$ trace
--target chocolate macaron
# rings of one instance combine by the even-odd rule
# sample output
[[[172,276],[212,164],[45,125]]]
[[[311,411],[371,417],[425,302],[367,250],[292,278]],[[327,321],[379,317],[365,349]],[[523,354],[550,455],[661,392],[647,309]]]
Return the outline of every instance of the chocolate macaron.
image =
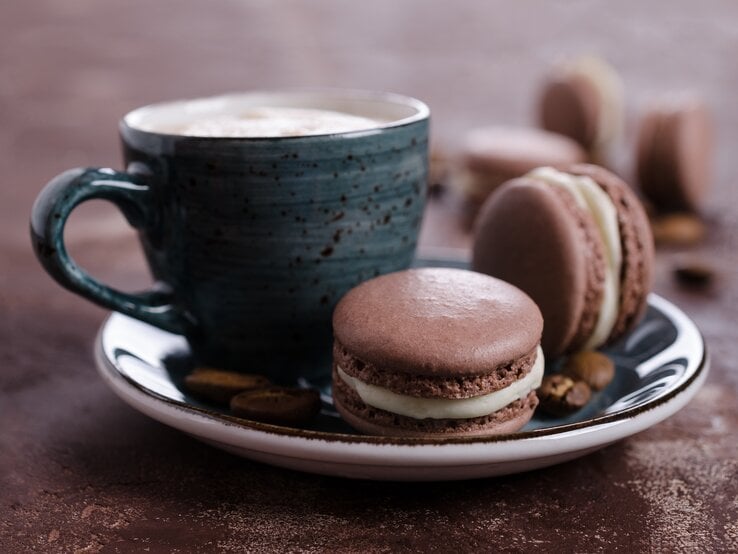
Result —
[[[639,129],[636,157],[638,181],[643,194],[659,211],[698,211],[710,184],[713,141],[713,131],[708,109],[701,99],[692,95],[677,95],[654,103],[642,117]]]
[[[475,230],[472,267],[476,270],[510,282],[525,291],[538,305],[544,317],[542,348],[548,358],[575,351],[596,348],[614,341],[633,327],[645,311],[653,274],[653,240],[645,211],[635,194],[620,178],[597,165],[579,164],[562,171],[547,167],[537,169],[502,186],[483,206]]]
[[[521,176],[534,168],[542,166],[565,166],[586,161],[586,152],[573,140],[563,135],[533,128],[497,126],[492,126],[471,130],[466,137],[460,153],[460,163],[453,182],[466,199],[479,206],[491,192],[510,179]]]
[[[624,114],[623,87],[617,72],[604,60],[593,56],[585,56],[580,58],[557,64],[542,87],[539,103],[539,120],[542,128],[571,137],[584,147],[594,159],[602,158],[613,144],[622,134]]]
[[[492,435],[517,431],[529,421],[538,402],[535,391],[541,382],[545,362],[539,345],[543,322],[539,309],[527,295],[512,285],[486,275],[464,270],[443,268],[423,268],[392,273],[364,282],[347,293],[336,307],[333,318],[334,335],[333,394],[335,407],[352,427],[370,434],[415,437]]]

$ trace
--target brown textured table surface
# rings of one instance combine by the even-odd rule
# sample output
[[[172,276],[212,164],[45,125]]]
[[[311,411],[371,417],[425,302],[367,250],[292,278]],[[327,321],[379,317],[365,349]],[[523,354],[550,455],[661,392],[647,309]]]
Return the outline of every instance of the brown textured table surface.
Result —
[[[730,0],[709,3],[581,2],[313,2],[89,0],[2,2],[0,15],[0,552],[253,551],[617,551],[722,551],[738,549],[738,345],[737,334],[738,161],[734,153],[738,137],[738,64],[738,6]],[[128,408],[98,379],[93,366],[92,341],[105,313],[54,285],[32,258],[26,224],[33,197],[47,180],[68,166],[119,165],[115,122],[126,110],[152,101],[242,89],[313,85],[395,90],[426,99],[434,113],[434,139],[451,151],[463,130],[480,123],[530,123],[536,86],[549,63],[560,56],[588,51],[602,53],[620,69],[627,86],[630,121],[649,94],[686,87],[701,89],[717,115],[719,147],[714,190],[709,203],[710,236],[696,253],[718,269],[718,284],[706,293],[680,289],[671,278],[670,265],[683,251],[659,252],[656,290],[686,310],[702,329],[712,355],[712,369],[704,388],[681,413],[645,432],[579,460],[527,474],[469,482],[414,484],[358,482],[296,473],[243,460],[203,445]],[[76,212],[67,233],[72,253],[97,276],[132,290],[146,285],[147,278],[134,235],[110,206],[93,204]],[[422,240],[424,245],[466,246],[447,199],[431,204]]]

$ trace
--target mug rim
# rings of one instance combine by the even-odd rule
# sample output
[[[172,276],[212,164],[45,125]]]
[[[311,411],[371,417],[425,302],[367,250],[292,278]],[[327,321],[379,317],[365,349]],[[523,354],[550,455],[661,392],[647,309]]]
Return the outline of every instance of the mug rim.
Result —
[[[430,109],[427,104],[416,98],[398,93],[357,89],[288,87],[276,89],[263,89],[235,92],[190,98],[160,101],[141,106],[129,111],[120,119],[119,126],[121,131],[126,130],[154,137],[170,137],[174,139],[212,141],[235,141],[240,142],[263,141],[306,140],[338,136],[345,137],[362,137],[372,135],[386,130],[407,126],[430,118]],[[321,96],[331,99],[373,101],[407,107],[415,110],[414,114],[365,129],[328,133],[286,136],[268,136],[264,137],[252,136],[244,137],[222,136],[202,136],[163,132],[143,129],[131,122],[131,117],[141,117],[146,112],[168,105],[210,100],[225,100],[258,95],[274,95],[289,96],[310,95]]]

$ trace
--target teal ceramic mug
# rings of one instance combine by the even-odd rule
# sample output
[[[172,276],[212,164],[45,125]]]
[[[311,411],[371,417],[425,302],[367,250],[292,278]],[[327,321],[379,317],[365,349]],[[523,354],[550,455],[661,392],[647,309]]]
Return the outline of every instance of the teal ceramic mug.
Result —
[[[423,210],[426,186],[429,109],[421,101],[393,94],[346,91],[292,91],[253,93],[151,105],[129,112],[119,125],[126,171],[103,168],[73,169],[61,174],[46,185],[33,206],[31,225],[32,243],[40,263],[62,286],[102,306],[186,337],[198,362],[267,374],[279,382],[290,382],[299,377],[318,378],[328,374],[332,340],[330,320],[335,304],[348,289],[374,276],[408,267],[412,261]],[[137,229],[156,286],[138,295],[118,291],[92,278],[69,257],[62,238],[67,217],[76,206],[89,199],[106,199],[119,207],[131,225]],[[213,117],[262,106],[335,111],[371,119],[372,126],[359,130],[284,137],[191,136],[170,131],[172,122],[205,115]]]

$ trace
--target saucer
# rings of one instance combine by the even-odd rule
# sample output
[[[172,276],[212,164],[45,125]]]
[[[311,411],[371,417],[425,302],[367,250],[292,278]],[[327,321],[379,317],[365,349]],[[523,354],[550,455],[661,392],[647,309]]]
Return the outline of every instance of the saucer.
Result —
[[[616,377],[603,391],[596,393],[585,409],[565,418],[549,418],[538,414],[518,433],[487,437],[423,439],[390,438],[358,434],[342,421],[333,408],[328,385],[322,388],[323,410],[308,428],[291,428],[238,419],[219,408],[193,398],[183,386],[183,377],[193,368],[186,339],[114,312],[103,324],[96,341],[96,362],[102,379],[121,399],[143,414],[223,450],[253,460],[295,470],[351,478],[414,481],[466,479],[518,473],[574,459],[653,426],[683,408],[705,381],[709,365],[704,340],[693,322],[673,304],[652,293],[646,315],[637,328],[605,351],[616,363]]]

